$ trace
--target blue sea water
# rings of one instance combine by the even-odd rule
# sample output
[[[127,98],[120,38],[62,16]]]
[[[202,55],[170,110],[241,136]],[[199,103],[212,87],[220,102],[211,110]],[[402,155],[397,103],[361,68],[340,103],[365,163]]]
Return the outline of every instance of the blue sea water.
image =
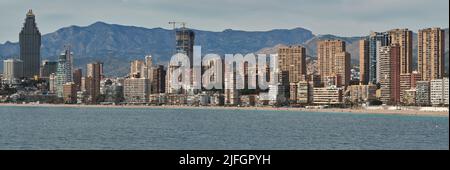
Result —
[[[314,113],[291,111],[233,110],[223,109],[168,109],[146,108],[81,108],[59,107],[26,107],[0,106],[0,149],[169,149],[316,149],[449,149],[449,117],[369,114],[341,113]]]

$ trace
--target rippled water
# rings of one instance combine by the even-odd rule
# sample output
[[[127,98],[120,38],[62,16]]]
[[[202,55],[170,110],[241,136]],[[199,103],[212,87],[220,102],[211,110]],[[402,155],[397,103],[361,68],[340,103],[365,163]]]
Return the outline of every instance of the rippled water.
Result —
[[[290,111],[274,111],[185,109],[125,108],[85,108],[7,107],[1,106],[0,111],[0,149],[445,149],[449,150],[449,117],[404,116],[391,115],[340,113],[310,113]]]

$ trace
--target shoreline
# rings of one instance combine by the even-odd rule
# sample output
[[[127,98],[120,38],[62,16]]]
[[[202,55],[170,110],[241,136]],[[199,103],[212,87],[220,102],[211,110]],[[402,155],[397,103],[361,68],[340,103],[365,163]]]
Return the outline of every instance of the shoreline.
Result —
[[[449,117],[449,112],[441,111],[431,111],[409,110],[398,110],[376,109],[365,109],[335,108],[315,109],[311,109],[288,107],[239,107],[233,106],[229,107],[219,106],[204,106],[206,107],[198,106],[169,105],[159,106],[131,105],[85,105],[63,104],[22,104],[4,103],[0,103],[0,107],[4,106],[23,107],[59,107],[82,108],[140,108],[163,109],[210,109],[233,110],[251,110],[274,111],[287,111],[310,112],[338,113],[370,114],[400,115],[428,116],[436,116]]]

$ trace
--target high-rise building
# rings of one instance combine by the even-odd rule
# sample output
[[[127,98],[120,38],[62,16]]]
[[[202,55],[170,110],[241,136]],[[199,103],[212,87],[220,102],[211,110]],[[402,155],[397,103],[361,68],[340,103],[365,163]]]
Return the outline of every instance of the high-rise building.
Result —
[[[175,52],[184,54],[189,58],[190,62],[190,67],[191,69],[189,73],[185,73],[183,74],[188,74],[191,78],[191,80],[189,84],[182,83],[182,82],[184,82],[183,77],[184,76],[180,76],[176,78],[174,76],[173,71],[180,67],[179,65],[169,65],[166,72],[167,77],[166,80],[166,91],[167,93],[176,94],[186,93],[189,91],[195,92],[193,91],[196,91],[192,89],[194,81],[193,82],[194,75],[192,71],[193,65],[193,55],[195,35],[194,31],[191,30],[183,26],[183,27],[175,30]],[[182,88],[180,89],[175,89],[173,86],[172,81],[173,79],[177,79],[182,84]]]
[[[40,70],[40,55],[41,39],[41,35],[37,27],[35,20],[35,16],[30,8],[26,16],[26,18],[19,36],[20,54],[20,58],[23,62],[24,71],[24,77],[31,78],[35,76],[39,76]]]
[[[381,47],[379,53],[379,61],[380,77],[381,95],[380,99],[383,103],[388,104],[395,105],[400,102],[400,70],[398,66],[400,59],[400,47],[394,44],[394,45]]]
[[[151,71],[150,71],[152,75],[150,80],[151,84],[151,94],[164,93],[165,91],[165,84],[166,72],[163,65],[157,65],[151,67]]]
[[[13,84],[18,83],[23,76],[23,61],[18,59],[8,59],[3,61],[3,77],[2,82],[6,84]]]
[[[395,44],[399,45],[400,49],[400,62],[398,66],[400,67],[400,73],[404,74],[405,73],[411,73],[413,64],[412,57],[412,42],[413,38],[412,36],[413,32],[407,29],[393,29],[389,31],[388,30],[390,40],[390,44]]]
[[[400,74],[400,98],[403,103],[405,103],[404,100],[408,100],[409,99],[404,96],[406,90],[409,90],[416,87],[416,82],[421,80],[421,75],[416,71],[411,72],[413,73],[408,73]]]
[[[445,60],[444,62],[445,44],[445,32],[439,28],[428,28],[419,30],[418,37],[418,70],[422,76],[422,80],[429,81],[435,79],[442,79],[444,72],[444,68]]]
[[[56,78],[57,80],[56,76],[57,77],[55,73],[51,73],[49,76],[49,90],[48,92],[53,94],[56,93],[57,89]]]
[[[379,64],[377,64],[379,61],[378,57],[379,55],[379,49],[383,46],[388,46],[389,44],[389,34],[386,32],[371,32],[368,38],[369,50],[369,70],[368,74],[369,78],[369,82],[375,84],[379,82]]]
[[[77,70],[76,68],[73,72],[73,81],[75,85],[77,91],[80,91],[81,89],[81,83],[82,75],[82,71],[79,67]]]
[[[345,87],[349,85],[350,81],[350,54],[346,52],[340,52],[342,53],[337,53],[335,57],[335,73],[341,80],[340,84],[337,85],[339,86],[343,86]]]
[[[449,80],[448,78],[445,78],[441,79],[437,79],[431,80],[430,87],[430,96],[431,104],[434,105],[444,105],[448,106],[449,104]]]
[[[152,65],[153,66],[152,56],[150,55],[146,55],[145,58],[145,64],[149,69]]]
[[[272,105],[280,105],[284,104],[287,100],[286,95],[286,86],[281,84],[282,83],[279,83],[275,84],[270,84],[269,87],[268,95],[269,97],[269,104]]]
[[[369,64],[370,66],[369,57],[369,42],[365,39],[363,39],[359,41],[359,60],[360,64],[359,65],[360,75],[359,80],[360,78],[360,83],[364,84],[368,84],[369,80]]]
[[[291,46],[287,47],[282,47],[278,49],[278,66],[281,72],[282,71],[287,71],[287,72],[289,76],[289,83],[297,83],[301,80],[302,76],[302,75],[306,75],[306,50],[304,47],[300,46]]]
[[[42,61],[42,64],[40,68],[40,78],[48,80],[49,77],[51,73],[56,73],[57,69],[58,62],[54,61],[53,61],[46,60]]]
[[[176,69],[181,67],[177,65],[172,65],[169,63],[166,73],[166,86],[165,84],[166,93],[174,94],[178,94],[182,93],[184,89],[177,89],[173,87],[173,82],[172,82],[175,78],[175,81],[181,82],[182,81],[182,77],[180,76],[176,78],[174,76],[174,70],[176,70]]]
[[[309,104],[310,102],[310,92],[311,84],[304,80],[302,81],[300,81],[297,86],[297,103],[300,104]]]
[[[73,69],[72,62],[72,58],[73,54],[70,50],[70,48],[66,48],[65,50],[59,57],[56,75],[56,92],[58,97],[63,97],[63,85],[69,82],[73,82],[72,67]]]
[[[176,52],[178,53],[182,53],[188,56],[190,63],[191,69],[193,66],[193,49],[195,37],[195,35],[194,31],[184,27],[181,28],[176,30]]]
[[[289,103],[293,104],[296,103],[297,103],[298,95],[298,83],[290,83],[289,86]]]
[[[124,80],[123,90],[125,102],[130,103],[147,103],[149,102],[150,88],[150,83],[149,79],[143,78],[135,78],[131,77],[133,78],[128,78]]]
[[[220,86],[223,87],[224,82],[222,81],[224,76],[224,63],[221,58],[217,58],[213,59],[208,59],[207,61],[203,61],[202,64],[203,65],[202,70],[203,75],[202,78],[202,85],[208,86],[210,87],[206,87],[206,89],[210,89],[211,88],[213,83],[219,82],[223,82]],[[248,64],[244,63],[244,81],[248,82]]]
[[[345,42],[340,40],[322,40],[317,42],[317,52],[319,69],[319,73],[321,76],[323,82],[325,77],[330,76],[338,75],[346,80],[342,81],[339,86],[345,86],[349,83],[347,79],[349,80],[349,71],[350,70],[349,65],[350,65],[349,60],[350,54],[345,53]],[[346,76],[347,72],[348,75]]]
[[[416,84],[416,104],[420,106],[426,106],[430,105],[430,82],[428,81],[417,81]]]
[[[237,83],[236,81],[237,73],[235,69],[233,69],[233,67],[229,65],[225,65],[225,66],[230,68],[226,69],[231,71],[226,73],[228,74],[225,74],[224,83],[225,88],[224,91],[225,100],[225,104],[230,105],[235,105],[239,104],[239,99],[240,99],[239,95],[239,91],[237,88]]]
[[[140,60],[135,60],[130,63],[131,67],[130,65],[130,76],[133,77],[140,78],[143,73],[142,74],[142,70],[145,65],[144,61]]]
[[[68,82],[63,85],[63,97],[64,103],[76,103],[77,99],[77,94],[76,85],[72,82]]]
[[[96,103],[98,95],[100,95],[100,88],[101,74],[103,69],[102,66],[103,64],[99,62],[93,62],[95,63],[91,63],[87,64],[87,69],[85,83],[87,95],[89,96],[88,99],[91,103]]]

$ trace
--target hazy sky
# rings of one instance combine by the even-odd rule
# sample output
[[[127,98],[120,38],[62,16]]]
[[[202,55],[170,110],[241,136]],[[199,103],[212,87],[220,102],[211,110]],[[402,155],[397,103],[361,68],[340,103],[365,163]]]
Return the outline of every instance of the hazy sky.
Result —
[[[439,26],[437,27],[449,27],[449,0],[69,0],[0,0],[0,43],[7,41],[18,42],[18,34],[22,26],[27,10],[32,8],[36,15],[39,29],[44,34],[52,32],[62,27],[73,25],[85,26],[98,21],[117,24],[140,26],[150,28],[158,27],[171,28],[167,21],[185,21],[191,28],[214,31],[221,31],[228,28],[251,31],[301,27],[312,30],[314,34],[332,34],[344,36],[366,35],[371,31],[383,31],[393,28],[409,28],[416,32],[419,28]]]

